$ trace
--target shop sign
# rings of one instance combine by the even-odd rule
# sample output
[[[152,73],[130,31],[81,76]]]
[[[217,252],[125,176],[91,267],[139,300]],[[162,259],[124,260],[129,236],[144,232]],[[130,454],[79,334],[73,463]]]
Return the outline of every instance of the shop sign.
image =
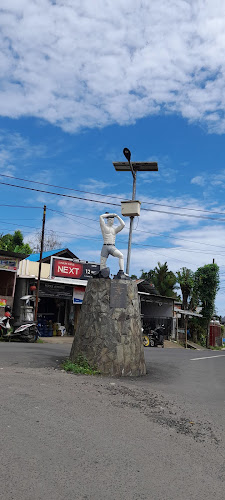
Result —
[[[65,259],[54,257],[52,257],[51,268],[51,278],[55,277],[73,279],[87,280],[91,277],[94,272],[99,272],[100,268],[99,264],[85,262],[79,261],[75,261],[71,259]]]
[[[12,271],[16,271],[18,267],[18,260],[16,259],[7,259],[0,256],[0,269]]]
[[[42,282],[40,286],[39,296],[42,297],[52,297],[62,299],[72,299],[72,293],[73,289],[72,286],[67,285],[63,284],[57,284],[46,282]]]
[[[82,304],[84,296],[85,291],[85,287],[81,286],[75,286],[73,289],[73,304]]]
[[[4,299],[0,298],[0,307],[4,307],[8,304],[7,303],[6,299]]]

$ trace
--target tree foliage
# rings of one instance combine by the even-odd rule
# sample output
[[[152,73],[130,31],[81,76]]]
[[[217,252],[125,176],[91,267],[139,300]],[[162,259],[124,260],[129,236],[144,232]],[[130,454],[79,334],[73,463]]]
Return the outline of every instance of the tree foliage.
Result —
[[[18,230],[13,233],[15,234],[8,234],[10,233],[3,235],[2,233],[0,236],[0,250],[2,250],[14,252],[19,253],[26,254],[28,255],[32,253],[32,250],[29,244],[24,243],[23,238],[23,236],[20,230]]]
[[[183,267],[178,271],[176,272],[177,280],[180,286],[182,294],[183,301],[183,305],[184,309],[188,309],[188,299],[191,297],[194,285],[194,272],[189,269],[185,267]]]
[[[148,272],[142,272],[141,278],[149,281],[154,284],[155,288],[156,288],[160,295],[168,296],[169,297],[178,298],[178,297],[175,291],[177,279],[175,274],[171,271],[169,271],[167,263],[161,264],[159,261],[157,265],[153,270],[151,270]]]
[[[195,274],[195,278],[194,291],[196,296],[200,300],[202,307],[202,314],[205,319],[209,322],[213,315],[215,307],[215,301],[216,295],[219,289],[219,267],[215,264],[209,264],[202,267],[198,268]]]

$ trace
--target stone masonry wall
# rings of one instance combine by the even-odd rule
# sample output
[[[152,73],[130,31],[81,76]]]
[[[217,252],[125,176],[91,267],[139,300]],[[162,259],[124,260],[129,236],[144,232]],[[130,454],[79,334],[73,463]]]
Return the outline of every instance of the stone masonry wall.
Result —
[[[92,279],[88,283],[83,302],[80,317],[70,355],[71,360],[75,361],[80,354],[84,356],[92,366],[95,366],[104,374],[115,376],[137,376],[144,375],[146,372],[144,357],[144,350],[142,342],[142,335],[137,286],[132,280],[117,280],[116,286],[120,288],[123,294],[123,298],[126,303],[126,307],[112,307],[112,299],[110,307],[110,295],[113,281],[109,279]]]

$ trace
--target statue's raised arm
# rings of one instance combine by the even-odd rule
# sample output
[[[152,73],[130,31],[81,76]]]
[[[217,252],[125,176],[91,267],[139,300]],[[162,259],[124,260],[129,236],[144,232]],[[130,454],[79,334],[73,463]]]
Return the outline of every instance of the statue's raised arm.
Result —
[[[120,223],[120,225],[115,228],[115,230],[116,234],[122,230],[125,226],[125,224],[123,220],[116,214],[114,214],[114,217],[116,217]]]

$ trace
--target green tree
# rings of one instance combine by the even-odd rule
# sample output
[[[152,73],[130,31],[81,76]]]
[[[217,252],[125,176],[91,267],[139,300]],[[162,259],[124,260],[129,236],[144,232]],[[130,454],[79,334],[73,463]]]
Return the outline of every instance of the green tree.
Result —
[[[175,274],[171,271],[169,271],[167,263],[161,264],[159,261],[157,265],[153,270],[151,270],[147,273],[142,271],[141,278],[146,279],[154,284],[155,288],[156,288],[160,295],[176,298],[177,299],[178,297],[175,291],[177,279]]]
[[[15,234],[8,234],[10,233],[3,235],[2,233],[0,236],[0,250],[12,251],[13,252],[26,254],[28,255],[32,253],[32,249],[30,248],[29,244],[24,243],[23,238],[23,236],[20,230],[18,230],[13,233]]]
[[[219,289],[219,267],[215,264],[209,264],[204,266],[197,269],[195,276],[194,293],[201,303],[202,311],[203,318],[205,319],[205,323],[208,329],[210,321],[213,315],[215,308],[215,301],[216,295]]]
[[[194,285],[194,273],[189,269],[185,267],[182,267],[176,274],[177,278],[177,282],[179,283],[181,290],[182,294],[183,308],[186,309],[188,308],[188,299],[192,294],[193,289]]]

